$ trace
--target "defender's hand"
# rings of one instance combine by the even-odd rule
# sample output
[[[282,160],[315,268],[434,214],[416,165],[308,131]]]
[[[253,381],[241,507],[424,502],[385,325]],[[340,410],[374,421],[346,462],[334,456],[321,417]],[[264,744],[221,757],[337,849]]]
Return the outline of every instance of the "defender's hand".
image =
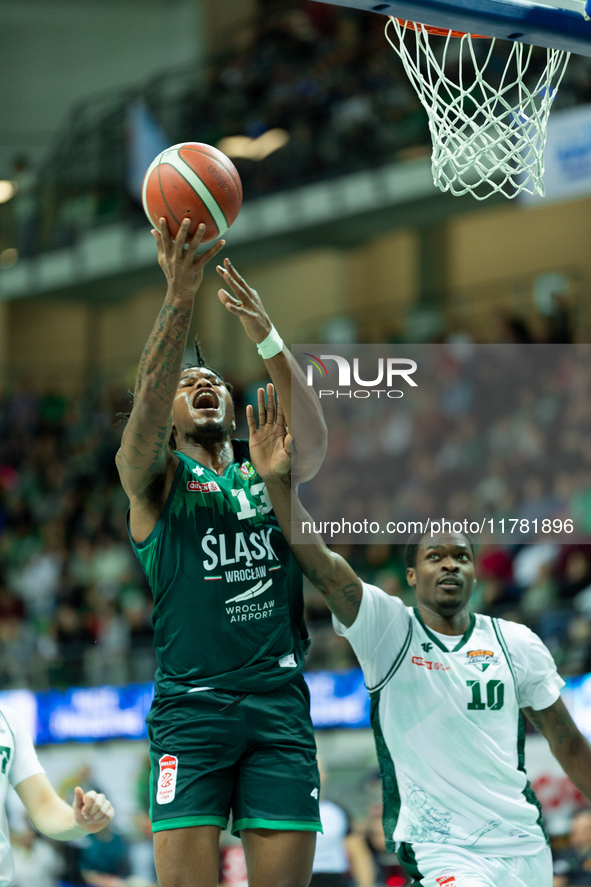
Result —
[[[158,247],[158,262],[166,277],[169,289],[177,295],[194,297],[202,281],[204,268],[207,263],[224,247],[225,241],[221,240],[216,243],[208,250],[199,256],[196,252],[201,245],[205,228],[204,224],[199,225],[195,234],[186,247],[190,219],[186,218],[183,220],[175,241],[173,241],[165,218],[160,218],[160,230],[153,229],[152,233],[156,240]]]
[[[74,800],[72,805],[76,824],[89,833],[95,833],[102,830],[110,823],[114,816],[114,810],[111,804],[103,794],[98,794],[94,790],[84,793],[81,787],[76,787]]]
[[[271,331],[272,325],[258,294],[238,273],[227,257],[222,265],[215,266],[217,271],[224,281],[232,290],[234,295],[223,289],[218,290],[218,296],[228,311],[238,316],[249,338],[256,343],[262,342]]]
[[[246,414],[249,431],[249,442],[251,461],[256,471],[264,480],[269,481],[288,478],[291,470],[291,435],[287,434],[282,408],[280,403],[275,404],[275,392],[272,383],[267,383],[267,401],[265,405],[265,392],[264,388],[259,388],[257,394],[258,416],[258,429],[254,416],[254,412],[250,403],[246,408]]]

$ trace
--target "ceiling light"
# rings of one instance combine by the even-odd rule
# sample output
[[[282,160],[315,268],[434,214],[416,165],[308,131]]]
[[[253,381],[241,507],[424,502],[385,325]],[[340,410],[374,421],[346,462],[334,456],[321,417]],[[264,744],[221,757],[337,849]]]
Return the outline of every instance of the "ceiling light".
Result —
[[[18,188],[17,183],[13,181],[7,180],[0,180],[0,204],[8,201],[15,195]]]
[[[217,144],[218,149],[225,153],[228,157],[235,158],[249,159],[255,161],[263,160],[272,153],[285,145],[290,139],[289,134],[283,129],[276,128],[267,131],[254,139],[244,135],[232,136],[221,139]]]

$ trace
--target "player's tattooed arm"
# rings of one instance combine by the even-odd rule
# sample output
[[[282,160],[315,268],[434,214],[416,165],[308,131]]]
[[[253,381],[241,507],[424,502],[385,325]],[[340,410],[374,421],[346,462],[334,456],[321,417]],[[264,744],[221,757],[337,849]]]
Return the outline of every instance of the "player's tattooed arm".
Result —
[[[265,482],[276,516],[283,534],[290,545],[295,558],[304,573],[323,595],[330,609],[341,623],[349,627],[355,620],[362,600],[362,587],[361,582],[349,564],[338,554],[328,549],[319,533],[313,532],[306,534],[306,544],[292,543],[292,526],[315,526],[300,500],[295,486],[292,493],[291,476],[291,436],[287,434],[281,403],[275,403],[273,384],[267,384],[266,396],[263,389],[258,389],[258,428],[251,405],[247,407],[247,418],[251,461],[257,472]]]
[[[172,425],[172,406],[179,382],[196,293],[203,278],[204,267],[223,247],[225,241],[220,241],[200,256],[196,254],[203,240],[204,226],[200,226],[192,239],[188,242],[189,219],[184,220],[174,243],[165,220],[160,219],[160,229],[152,232],[158,244],[158,260],[167,280],[166,297],[140,359],[136,381],[133,406],[116,461],[123,486],[131,499],[145,497],[153,486],[155,477],[165,472],[171,457],[169,442]]]
[[[362,584],[349,565],[342,557],[327,549],[322,559],[322,565],[323,569],[312,572],[305,566],[307,546],[300,546],[294,545],[292,549],[297,560],[305,574],[323,595],[330,609],[342,624],[349,626],[354,622],[360,607],[362,596]],[[326,557],[326,553],[331,556],[331,564]]]
[[[537,711],[530,708],[524,708],[523,712],[533,725],[547,740],[554,755],[571,781],[591,801],[591,746],[575,724],[563,701],[559,698],[555,703],[547,708]]]

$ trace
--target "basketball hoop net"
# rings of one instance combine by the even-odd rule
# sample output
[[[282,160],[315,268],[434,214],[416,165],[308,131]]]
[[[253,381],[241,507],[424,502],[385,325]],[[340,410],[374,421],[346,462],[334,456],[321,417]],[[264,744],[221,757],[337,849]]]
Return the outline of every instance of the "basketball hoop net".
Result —
[[[570,53],[547,48],[544,70],[539,74],[532,62],[533,48],[513,41],[504,68],[499,67],[499,52],[494,52],[497,40],[455,31],[447,31],[390,17],[385,30],[388,41],[401,59],[406,72],[428,116],[433,145],[432,168],[434,182],[441,191],[448,191],[457,196],[469,193],[480,201],[498,192],[511,199],[523,191],[544,196],[544,152],[549,114],[560,83],[565,72]],[[529,89],[524,80],[528,75],[537,82]]]

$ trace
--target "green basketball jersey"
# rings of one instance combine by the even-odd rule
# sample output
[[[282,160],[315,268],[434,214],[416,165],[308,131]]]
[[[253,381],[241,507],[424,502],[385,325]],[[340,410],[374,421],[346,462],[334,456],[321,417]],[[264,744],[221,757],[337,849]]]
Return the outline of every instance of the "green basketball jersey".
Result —
[[[174,695],[205,687],[246,692],[263,692],[281,685],[300,671],[309,642],[303,619],[302,575],[280,530],[264,485],[249,461],[248,444],[243,441],[233,441],[235,459],[221,476],[182,453],[177,453],[179,463],[167,501],[154,530],[142,544],[131,542],[153,592],[157,693]]]

